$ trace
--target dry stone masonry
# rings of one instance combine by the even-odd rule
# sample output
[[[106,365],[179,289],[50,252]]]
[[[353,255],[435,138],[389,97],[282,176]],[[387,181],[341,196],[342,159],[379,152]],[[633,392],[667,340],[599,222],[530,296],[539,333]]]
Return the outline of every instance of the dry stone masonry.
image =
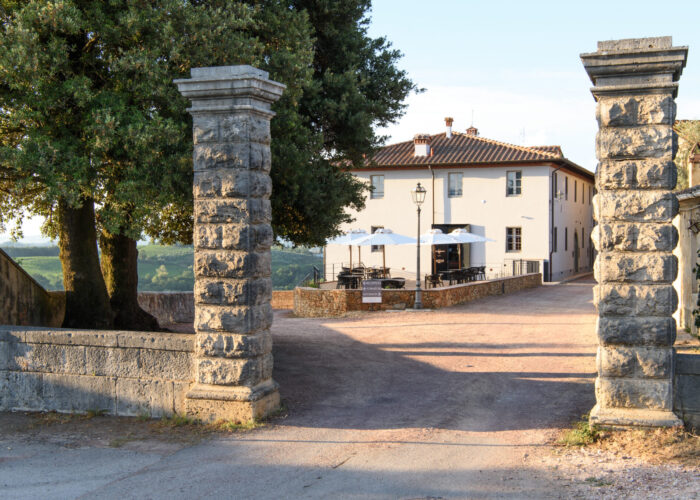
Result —
[[[672,128],[675,118],[678,81],[687,58],[687,47],[673,47],[671,37],[660,37],[599,42],[597,52],[582,55],[583,64],[594,85],[592,92],[597,104],[596,116],[600,127],[595,144],[599,162],[596,174],[597,195],[594,200],[594,213],[597,225],[592,236],[598,252],[595,269],[597,284],[595,295],[599,316],[597,330],[600,343],[597,356],[596,405],[591,413],[591,422],[609,425],[669,426],[682,424],[673,411],[675,342],[676,328],[672,315],[677,306],[677,297],[672,285],[677,273],[677,259],[672,253],[679,237],[671,222],[678,211],[678,202],[672,191],[676,184],[675,154],[676,142]]]
[[[227,419],[247,421],[275,410],[280,405],[277,384],[272,380],[271,299],[271,263],[270,248],[273,238],[271,226],[270,132],[271,106],[281,95],[286,86],[268,79],[268,73],[249,66],[192,68],[191,79],[175,80],[180,92],[192,101],[194,152],[194,245],[196,358],[195,363],[195,384],[187,395],[187,413],[205,420]]]

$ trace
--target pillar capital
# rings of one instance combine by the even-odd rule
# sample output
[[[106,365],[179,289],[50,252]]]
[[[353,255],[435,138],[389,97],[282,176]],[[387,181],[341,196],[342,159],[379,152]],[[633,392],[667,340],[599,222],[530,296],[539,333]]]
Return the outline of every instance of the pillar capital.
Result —
[[[181,94],[191,100],[192,106],[187,110],[192,114],[227,113],[239,111],[248,111],[271,118],[275,115],[271,110],[271,104],[280,98],[286,86],[280,83],[270,80],[268,72],[246,65],[230,66],[195,68],[191,69],[191,78],[173,80]]]
[[[594,86],[591,91],[596,100],[605,96],[619,96],[633,94],[670,94],[676,98],[678,89],[678,82],[687,59],[688,46],[672,47],[672,36],[660,37],[604,41],[598,42],[598,52],[580,54],[583,64]]]

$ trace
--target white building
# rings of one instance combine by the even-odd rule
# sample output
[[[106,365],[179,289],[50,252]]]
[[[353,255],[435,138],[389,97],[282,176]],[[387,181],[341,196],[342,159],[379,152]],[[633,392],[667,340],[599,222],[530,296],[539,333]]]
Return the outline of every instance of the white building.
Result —
[[[364,168],[352,171],[355,176],[373,187],[363,211],[351,213],[356,220],[342,230],[363,229],[370,233],[381,227],[390,228],[393,232],[413,236],[417,234],[417,209],[411,198],[411,191],[419,181],[427,190],[420,221],[422,234],[436,227],[446,232],[459,228],[490,238],[493,242],[464,245],[437,246],[434,251],[421,244],[421,274],[462,267],[486,266],[487,275],[511,274],[514,261],[538,261],[544,279],[558,280],[580,272],[592,270],[594,253],[590,238],[593,226],[592,199],[594,192],[594,177],[592,173],[565,158],[558,146],[521,147],[479,137],[477,129],[471,126],[465,133],[451,132],[452,119],[446,119],[447,131],[436,135],[418,134],[413,140],[390,145],[381,149]],[[416,246],[393,246],[386,248],[386,262],[393,276],[416,277]],[[325,251],[326,278],[331,280],[341,267],[349,264],[348,247],[329,245]],[[366,266],[382,266],[381,248],[363,247],[359,259]],[[358,262],[358,247],[353,248],[353,266]]]

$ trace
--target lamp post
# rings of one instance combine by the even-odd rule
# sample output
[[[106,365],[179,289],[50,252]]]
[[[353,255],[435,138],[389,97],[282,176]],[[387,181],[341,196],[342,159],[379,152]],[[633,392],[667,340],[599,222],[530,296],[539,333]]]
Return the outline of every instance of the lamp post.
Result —
[[[419,182],[415,188],[411,190],[412,201],[416,204],[417,208],[417,264],[416,285],[415,300],[414,309],[422,309],[421,279],[420,264],[420,223],[421,205],[425,200],[426,190]]]

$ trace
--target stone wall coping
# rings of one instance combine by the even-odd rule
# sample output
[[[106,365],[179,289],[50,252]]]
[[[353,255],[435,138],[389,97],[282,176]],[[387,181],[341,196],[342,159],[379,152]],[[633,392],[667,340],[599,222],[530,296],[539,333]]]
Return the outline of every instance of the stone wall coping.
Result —
[[[0,326],[0,341],[13,342],[20,342],[30,344],[44,344],[132,348],[190,352],[194,352],[194,335],[190,334],[163,332],[143,332],[99,330],[53,329],[10,326]]]
[[[676,373],[679,375],[700,375],[700,354],[695,354],[683,353],[681,354],[676,354]]]

